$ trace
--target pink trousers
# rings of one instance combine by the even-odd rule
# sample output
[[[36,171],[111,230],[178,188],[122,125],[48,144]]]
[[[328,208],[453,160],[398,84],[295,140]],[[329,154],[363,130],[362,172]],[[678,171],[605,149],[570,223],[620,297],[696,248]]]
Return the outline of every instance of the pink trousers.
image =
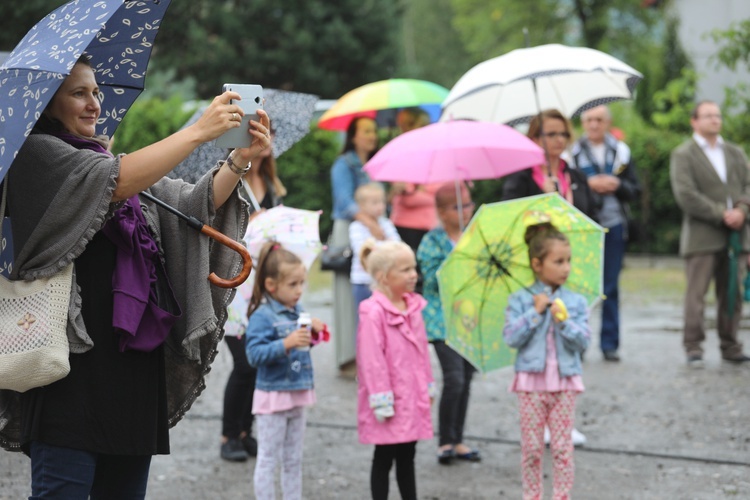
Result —
[[[518,392],[521,430],[523,500],[541,500],[543,495],[542,462],[545,448],[544,439],[544,425],[549,427],[551,440],[550,445],[553,461],[553,500],[568,500],[573,486],[575,469],[571,434],[574,424],[576,391],[564,391],[560,392]]]

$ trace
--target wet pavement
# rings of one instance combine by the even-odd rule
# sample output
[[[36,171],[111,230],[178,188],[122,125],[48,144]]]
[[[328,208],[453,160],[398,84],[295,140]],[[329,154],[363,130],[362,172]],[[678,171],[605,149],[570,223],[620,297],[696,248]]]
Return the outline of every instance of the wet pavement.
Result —
[[[646,290],[622,294],[622,363],[603,362],[595,340],[584,362],[585,393],[578,398],[576,427],[587,436],[587,444],[575,452],[576,468],[574,499],[693,499],[750,498],[750,366],[734,366],[721,361],[714,326],[707,331],[705,370],[688,370],[681,347],[682,306],[679,299]],[[417,485],[420,499],[446,499],[521,498],[519,430],[515,396],[506,391],[513,375],[511,367],[475,377],[466,428],[466,442],[480,449],[484,460],[478,464],[458,463],[445,467],[436,463],[436,442],[420,442],[417,448]],[[252,498],[253,458],[245,463],[228,463],[219,458],[220,421],[224,384],[231,368],[231,358],[224,345],[207,380],[207,389],[184,420],[171,432],[172,454],[154,458],[149,481],[148,499],[219,499]],[[318,405],[309,410],[304,455],[304,496],[311,499],[369,499],[369,475],[372,447],[358,444],[356,429],[356,382],[339,376],[334,361],[332,344],[313,348]],[[0,451],[0,500],[24,498],[29,496],[29,460],[24,456]],[[331,324],[331,294],[327,289],[308,294],[304,300],[307,310]],[[551,456],[545,455],[545,497],[551,497]],[[679,261],[666,259],[657,261],[633,260],[630,266],[679,265]],[[750,320],[744,318],[741,338],[750,347]],[[439,382],[440,368],[433,354],[433,370]],[[391,480],[391,498],[398,498],[396,483]],[[597,310],[592,315],[592,330],[597,332]],[[709,326],[714,312],[708,306]]]

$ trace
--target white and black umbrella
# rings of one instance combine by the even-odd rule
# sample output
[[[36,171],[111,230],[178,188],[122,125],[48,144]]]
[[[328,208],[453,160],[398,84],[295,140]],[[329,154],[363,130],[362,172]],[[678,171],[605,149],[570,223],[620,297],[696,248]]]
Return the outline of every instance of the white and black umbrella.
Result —
[[[587,109],[614,101],[632,99],[635,86],[643,78],[642,74],[630,66],[610,55],[590,48],[550,44],[530,48],[518,49],[476,65],[464,74],[453,87],[443,103],[442,121],[464,119],[495,122],[511,125],[527,122],[542,110],[556,108],[568,117],[573,117]]]

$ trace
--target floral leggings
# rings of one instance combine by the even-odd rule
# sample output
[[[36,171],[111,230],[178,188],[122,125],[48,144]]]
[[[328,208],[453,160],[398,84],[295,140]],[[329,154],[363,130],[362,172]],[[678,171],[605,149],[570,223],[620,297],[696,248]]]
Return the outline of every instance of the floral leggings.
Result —
[[[284,500],[297,500],[302,498],[302,462],[304,433],[306,420],[304,407],[297,407],[290,410],[269,414],[256,415],[258,451],[254,474],[254,483],[255,495],[258,500],[275,500],[275,471],[277,463],[281,463],[281,486]]]
[[[576,391],[563,391],[561,392],[518,392],[521,430],[523,500],[540,500],[543,494],[542,469],[542,458],[545,450],[544,437],[544,426],[548,426],[550,430],[550,445],[553,461],[553,500],[569,500],[574,480],[574,472],[573,445],[571,435],[574,424]]]

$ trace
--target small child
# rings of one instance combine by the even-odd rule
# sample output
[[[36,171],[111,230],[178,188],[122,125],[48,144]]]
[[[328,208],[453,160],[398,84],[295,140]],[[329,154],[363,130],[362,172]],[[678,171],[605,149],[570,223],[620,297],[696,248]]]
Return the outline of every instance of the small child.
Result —
[[[375,282],[374,293],[359,306],[360,319],[357,337],[358,405],[358,421],[359,441],[364,444],[375,444],[370,483],[373,500],[388,499],[389,473],[395,459],[398,488],[403,499],[417,499],[414,462],[417,440],[432,439],[431,405],[435,392],[426,333],[421,313],[427,301],[413,291],[417,281],[415,253],[403,242],[385,242],[379,245],[366,245],[362,252],[362,260]]]
[[[516,374],[509,391],[518,393],[521,430],[523,499],[542,499],[542,459],[544,452],[544,426],[549,426],[551,437],[550,446],[553,459],[553,499],[568,499],[574,482],[573,442],[570,435],[574,424],[576,394],[584,391],[580,354],[587,348],[590,338],[587,303],[584,297],[563,287],[570,273],[571,248],[568,238],[551,224],[547,222],[527,227],[525,235],[531,268],[537,279],[530,289],[519,290],[509,297],[503,334],[507,344],[518,349],[515,365]]]
[[[362,301],[370,297],[372,293],[370,286],[372,282],[372,278],[364,269],[359,258],[363,246],[365,242],[374,238],[367,226],[361,222],[354,220],[349,227],[349,239],[353,257],[350,274],[350,278],[356,310]],[[402,241],[393,223],[384,216],[386,208],[386,197],[384,189],[380,183],[373,182],[360,186],[355,192],[354,198],[358,205],[361,213],[377,221],[385,236],[385,241]]]
[[[281,483],[284,499],[300,499],[302,492],[302,458],[305,423],[304,407],[314,405],[313,374],[309,346],[327,335],[327,328],[320,320],[313,318],[311,331],[297,326],[298,318],[303,311],[298,302],[302,294],[306,276],[306,269],[298,257],[271,240],[263,246],[259,257],[253,293],[250,301],[246,351],[249,363],[258,367],[252,412],[256,416],[258,451],[254,475],[255,496],[259,499],[275,499],[275,469],[279,458],[282,466]]]

